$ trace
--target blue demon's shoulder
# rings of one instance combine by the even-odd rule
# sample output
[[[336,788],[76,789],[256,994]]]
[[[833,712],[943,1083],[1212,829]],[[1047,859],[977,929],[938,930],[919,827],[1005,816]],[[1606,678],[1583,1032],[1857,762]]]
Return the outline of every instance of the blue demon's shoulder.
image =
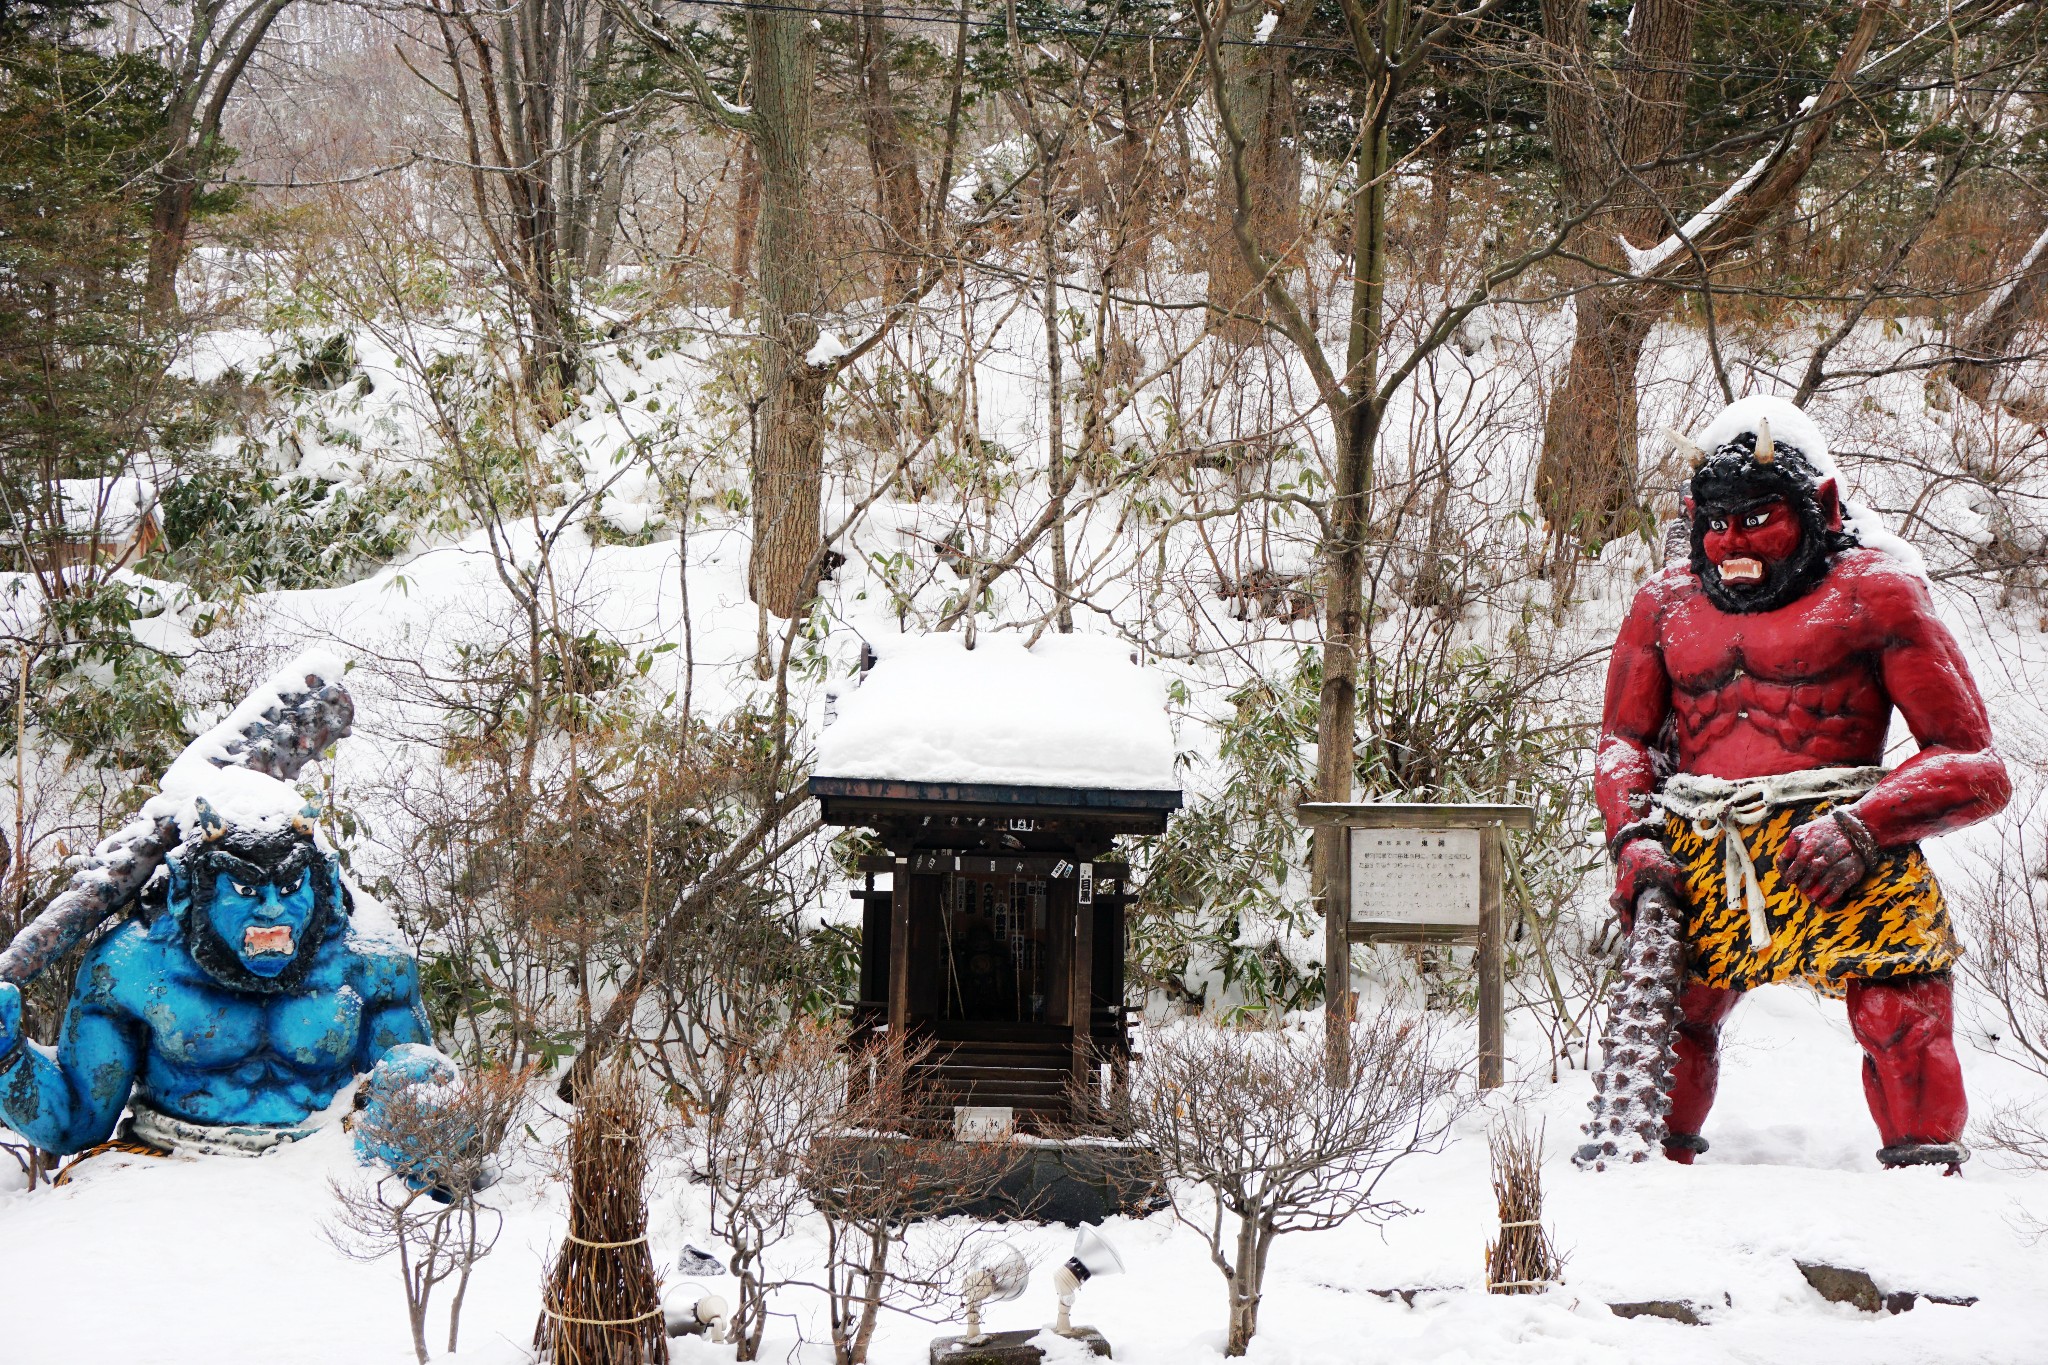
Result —
[[[74,1000],[97,1007],[134,1010],[140,1009],[138,992],[164,979],[168,963],[165,944],[152,940],[144,923],[129,918],[90,947],[80,965],[74,988]]]

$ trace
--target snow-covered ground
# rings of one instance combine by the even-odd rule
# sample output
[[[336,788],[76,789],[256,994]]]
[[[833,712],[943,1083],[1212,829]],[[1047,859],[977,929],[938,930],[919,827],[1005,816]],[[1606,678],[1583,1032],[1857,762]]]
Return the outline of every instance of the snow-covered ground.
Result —
[[[1281,1239],[1252,1359],[1294,1365],[1351,1362],[2038,1362],[2048,1359],[2047,1175],[2013,1169],[1988,1151],[1952,1180],[1931,1171],[1881,1172],[1842,1008],[1795,987],[1758,991],[1728,1026],[1723,1090],[1701,1164],[1582,1175],[1568,1163],[1591,1084],[1582,1071],[1551,1083],[1549,1046],[1528,1016],[1510,1016],[1510,1074],[1520,1078],[1468,1115],[1445,1151],[1398,1167],[1388,1191],[1415,1211],[1391,1224]],[[259,1160],[94,1158],[62,1189],[0,1191],[0,1365],[402,1362],[412,1357],[395,1266],[349,1261],[324,1239],[332,1179],[354,1171],[345,1135],[329,1131]],[[679,587],[677,532],[635,443],[717,439],[702,353],[602,359],[596,398],[548,439],[572,447],[610,534],[572,525],[556,542],[553,583],[590,625],[637,651],[689,636],[695,704],[713,715],[756,695],[757,616],[745,594],[745,516],[711,502],[687,529],[688,610]],[[333,589],[260,594],[205,643],[190,635],[190,613],[170,609],[139,624],[151,643],[196,653],[188,678],[197,692],[253,670],[236,647],[272,663],[303,647],[327,647],[357,661],[358,737],[342,746],[336,788],[344,800],[421,755],[420,677],[444,666],[457,640],[502,630],[507,603],[484,534],[454,530],[363,580]],[[1155,552],[1142,518],[1104,493],[1072,525],[1074,560],[1100,569],[1082,627],[1132,644],[1173,680],[1175,743],[1191,797],[1216,790],[1216,729],[1231,691],[1261,669],[1285,672],[1315,623],[1231,622],[1211,590],[1225,568],[1181,531],[1155,580],[1133,568]],[[932,559],[943,538],[967,524],[998,550],[1037,514],[1028,497],[973,509],[943,493],[928,500],[882,498],[848,540],[849,562],[826,588],[825,674],[844,689],[862,640],[914,627],[965,581]],[[1200,1241],[1162,1214],[1107,1226],[1130,1271],[1087,1286],[1077,1316],[1105,1331],[1121,1361],[1170,1365],[1221,1358],[1224,1286]],[[404,395],[423,358],[461,349],[460,332],[411,337],[412,360],[364,335],[355,344],[373,384],[302,400],[313,419],[290,442],[302,470],[346,482],[372,464],[430,460],[429,425]],[[1860,496],[1881,510],[1913,506],[1966,542],[1986,518],[1953,476],[1923,499],[1924,471],[1887,472],[1886,454],[1966,439],[1919,399],[1918,376],[1817,405]],[[498,1251],[480,1266],[463,1318],[464,1362],[526,1361],[546,1261],[563,1232],[563,1189],[537,1154],[493,1193],[508,1218]],[[1564,1284],[1538,1297],[1481,1293],[1484,1243],[1495,1233],[1484,1136],[1499,1111],[1515,1105],[1546,1126],[1548,1219],[1567,1261]],[[2028,609],[1945,584],[1936,595],[1985,687],[2002,747],[2037,770],[2048,752],[2037,695],[2048,655]],[[1041,438],[1031,387],[1033,316],[1016,315],[980,361],[981,434],[1027,454]],[[1583,572],[1584,602],[1545,644],[1558,658],[1603,647],[1650,552],[1627,544]],[[1800,1275],[1799,1259],[1866,1269],[1883,1288],[1979,1299],[1875,1318],[1823,1301]],[[1977,1113],[2048,1098],[2048,1083],[1971,1045],[1986,1011],[1965,991],[1963,1057]],[[1481,432],[1477,468],[1519,507],[1532,398],[1504,377],[1503,439]],[[1025,1299],[989,1310],[999,1330],[1051,1320],[1050,1273],[1072,1235],[1062,1228],[997,1229],[1041,1267]],[[702,1199],[671,1162],[659,1187],[653,1233],[663,1265],[688,1241],[707,1247]],[[779,1305],[763,1360],[823,1361],[820,1303],[796,1291]],[[1680,341],[1648,403],[1692,428],[1709,402]],[[1937,845],[1934,858],[1952,887],[2021,815],[2026,796],[2003,822]],[[889,1319],[873,1350],[878,1365],[921,1363],[937,1325]],[[1027,623],[1047,609],[1049,577],[1039,565],[1002,585],[997,616]],[[1614,1317],[1605,1304],[1667,1297],[1700,1304],[1707,1326]],[[268,341],[221,337],[193,374],[254,365]],[[797,683],[796,705],[815,744],[827,685],[815,676]],[[1279,526],[1271,549],[1278,567],[1301,567],[1307,528]],[[868,491],[873,469],[837,479],[827,522]],[[535,554],[533,525],[509,525],[502,551],[516,565]],[[680,655],[653,659],[649,686],[680,689]],[[680,1342],[680,1361],[730,1360],[731,1348]],[[1597,699],[1597,668],[1573,682],[1581,721]],[[1145,442],[1144,405],[1134,405],[1116,440]],[[1513,533],[1504,523],[1471,529],[1471,550]],[[1421,431],[1430,420],[1405,407],[1389,429]],[[1280,949],[1313,960],[1321,944],[1301,934]],[[1495,625],[1471,621],[1467,642],[1494,643]],[[1420,1287],[1412,1306],[1367,1291]],[[915,582],[890,566],[920,559]],[[928,340],[938,366],[949,341]]]
[[[1858,1057],[1838,1006],[1793,987],[1757,991],[1730,1022],[1721,1100],[1708,1127],[1715,1148],[1690,1170],[1661,1162],[1620,1172],[1578,1173],[1567,1157],[1590,1089],[1585,1074],[1512,1084],[1466,1118],[1446,1151],[1397,1167],[1391,1193],[1415,1211],[1380,1230],[1361,1225],[1279,1241],[1251,1359],[1283,1365],[1343,1365],[1347,1362],[1855,1362],[1859,1365],[2031,1365],[2048,1339],[2047,1177],[2001,1168],[1994,1153],[1970,1162],[1962,1177],[1879,1170],[1858,1083]],[[63,1188],[0,1195],[0,1279],[9,1306],[0,1351],[8,1365],[256,1365],[401,1365],[412,1358],[395,1266],[348,1261],[323,1237],[331,1178],[354,1172],[345,1134],[332,1130],[261,1159],[95,1157]],[[1163,1213],[1105,1226],[1129,1273],[1090,1281],[1076,1308],[1133,1365],[1200,1365],[1223,1358],[1224,1286],[1199,1240]],[[542,1163],[527,1162],[494,1192],[508,1219],[497,1251],[479,1267],[463,1317],[463,1350],[449,1361],[509,1365],[527,1360],[546,1260],[564,1231],[563,1188]],[[1498,1111],[1516,1105],[1547,1126],[1546,1218],[1566,1261],[1564,1285],[1534,1297],[1483,1294],[1483,1245],[1495,1232],[1484,1131]],[[1883,1289],[1978,1298],[1970,1308],[1921,1302],[1904,1315],[1871,1315],[1823,1301],[1796,1269],[1800,1260],[1866,1269]],[[1070,1230],[1015,1224],[990,1231],[1024,1250],[1038,1268],[1024,1298],[989,1309],[994,1330],[1051,1321],[1050,1268],[1069,1252]],[[670,1266],[685,1242],[707,1247],[701,1192],[670,1169],[656,1189],[652,1235],[658,1263]],[[764,1361],[828,1361],[819,1300],[793,1291],[771,1330]],[[1963,1060],[1978,1111],[2048,1092],[2041,1081],[1966,1047]],[[959,1328],[886,1319],[872,1355],[876,1365],[921,1365],[930,1338]],[[1607,1303],[1680,1298],[1701,1306],[1705,1326],[1613,1316]],[[678,1341],[684,1365],[731,1359],[731,1348]],[[1411,1307],[1368,1291],[1423,1287]],[[1543,1055],[1537,1038],[1518,1036],[1518,1056]],[[430,1344],[446,1331],[436,1311]]]

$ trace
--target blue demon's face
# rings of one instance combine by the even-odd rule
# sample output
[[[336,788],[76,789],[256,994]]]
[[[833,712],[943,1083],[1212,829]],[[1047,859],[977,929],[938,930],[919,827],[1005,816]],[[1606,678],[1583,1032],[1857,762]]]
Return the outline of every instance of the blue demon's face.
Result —
[[[265,978],[276,977],[294,962],[315,912],[314,870],[301,860],[264,877],[225,871],[215,873],[214,891],[207,913],[213,931],[248,971]]]

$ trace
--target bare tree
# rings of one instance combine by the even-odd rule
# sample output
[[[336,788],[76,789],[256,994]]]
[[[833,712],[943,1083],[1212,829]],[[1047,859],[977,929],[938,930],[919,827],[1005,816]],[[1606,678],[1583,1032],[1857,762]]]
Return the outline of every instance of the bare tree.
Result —
[[[1318,706],[1316,800],[1347,802],[1354,792],[1360,659],[1370,645],[1363,600],[1369,514],[1383,425],[1393,397],[1496,291],[1556,252],[1572,219],[1524,250],[1506,252],[1483,267],[1462,297],[1410,325],[1412,338],[1404,353],[1393,346],[1387,309],[1388,213],[1397,167],[1391,139],[1398,109],[1431,60],[1471,36],[1500,0],[1479,0],[1469,9],[1447,15],[1415,10],[1404,0],[1343,0],[1352,54],[1365,74],[1365,95],[1352,154],[1348,296],[1341,358],[1324,345],[1319,326],[1286,279],[1284,265],[1254,233],[1256,170],[1248,134],[1232,110],[1218,24],[1206,4],[1194,7],[1202,27],[1204,60],[1223,138],[1227,185],[1234,198],[1232,234],[1249,273],[1260,282],[1272,329],[1285,339],[1308,370],[1335,447],[1334,471],[1323,497],[1305,501],[1318,526],[1324,606],[1322,677]],[[1328,901],[1341,846],[1334,826],[1318,827],[1311,840],[1312,889],[1327,927],[1325,973],[1330,1002],[1340,1018],[1349,1007],[1349,951],[1341,914]],[[1333,1071],[1343,1073],[1346,1031],[1329,1034]]]
[[[862,0],[857,50],[858,80],[867,151],[874,182],[878,213],[885,236],[886,279],[890,297],[900,297],[917,288],[925,242],[924,192],[894,69],[898,48],[882,0]]]
[[[1896,13],[1887,0],[1864,0],[1816,92],[1766,134],[1768,147],[1701,211],[1683,220],[1671,203],[1683,149],[1684,104],[1697,0],[1654,0],[1632,10],[1622,60],[1612,73],[1600,64],[1584,0],[1544,0],[1544,34],[1557,67],[1545,78],[1548,119],[1567,204],[1585,222],[1574,346],[1563,384],[1551,395],[1537,480],[1538,496],[1563,568],[1562,546],[1569,539],[1591,547],[1646,527],[1637,492],[1636,374],[1645,338],[1681,286],[1707,290],[1715,268],[1755,245],[1768,221],[1792,203],[1845,119],[1868,117],[1871,100],[1917,72],[1966,63],[1973,44],[2019,6],[2012,0],[1969,0],[1953,6],[1903,9],[1906,32],[1882,50],[1875,41]],[[1946,101],[1929,102],[1945,116]]]
[[[156,191],[151,220],[151,239],[145,293],[152,310],[167,315],[176,308],[176,280],[187,251],[195,200],[221,169],[221,128],[227,105],[275,23],[292,0],[194,0],[182,15],[131,0],[132,13],[155,32],[155,45],[172,77],[161,155],[155,170]]]
[[[1144,1065],[1134,1073],[1127,1108],[1114,1116],[1131,1137],[1158,1155],[1177,1219],[1204,1238],[1229,1290],[1228,1356],[1243,1356],[1255,1332],[1272,1242],[1285,1233],[1325,1230],[1355,1218],[1378,1222],[1409,1211],[1378,1193],[1388,1168],[1403,1156],[1436,1149],[1461,1109],[1457,1072],[1437,1061],[1429,1028],[1384,1009],[1351,1024],[1346,1070],[1333,1077],[1326,1066],[1327,1045],[1316,1029],[1224,1028],[1194,1021],[1158,1030],[1146,1040]]]
[[[593,104],[613,61],[619,27],[615,13],[593,0],[518,0],[503,6],[463,0],[428,0],[449,81],[442,91],[458,110],[464,149],[460,163],[468,182],[477,225],[518,308],[526,382],[552,412],[580,367],[575,307],[577,278],[601,273],[609,255],[627,165],[635,144],[632,129]]]
[[[1972,1031],[1982,1048],[2039,1076],[2048,1077],[2048,846],[2027,831],[2040,829],[2042,794],[2037,790],[2026,811],[2002,827],[2000,842],[1974,865],[1957,900],[1973,932],[1972,950],[1963,960],[1965,972],[1980,986],[1995,1012],[1982,1029]],[[1984,1140],[2026,1166],[2048,1171],[2048,1107],[2038,1100],[2003,1106],[1978,1126]]]
[[[526,1105],[530,1091],[530,1071],[472,1071],[450,1085],[412,1085],[379,1098],[357,1121],[356,1135],[369,1149],[396,1155],[398,1169],[349,1181],[330,1180],[337,1207],[326,1233],[334,1246],[353,1259],[372,1261],[395,1255],[404,1289],[416,1358],[423,1365],[430,1359],[425,1335],[429,1302],[436,1287],[453,1276],[457,1285],[449,1307],[447,1351],[457,1351],[460,1314],[472,1269],[494,1248],[503,1216],[477,1198],[495,1175],[498,1154]]]
[[[2015,358],[2015,345],[2027,325],[2039,322],[2048,303],[2048,225],[2043,225],[2007,278],[1964,320],[1953,343],[1962,358],[1948,370],[1949,380],[1956,389],[1981,405],[1991,400],[2000,372],[2009,369]]]
[[[971,1225],[940,1226],[924,1221],[934,1212],[971,1204],[992,1194],[1017,1157],[1009,1143],[954,1141],[941,1111],[924,1108],[917,1091],[918,1076],[931,1060],[932,1044],[882,1038],[853,1049],[842,1058],[843,1102],[807,1149],[803,1179],[826,1226],[825,1278],[811,1286],[826,1293],[834,1365],[864,1365],[882,1310],[922,1316],[955,1298],[976,1231]]]
[[[812,111],[819,39],[808,2],[744,5],[749,104],[737,105],[719,93],[682,33],[657,9],[638,0],[606,0],[667,68],[685,77],[697,109],[711,122],[747,138],[759,170],[758,227],[759,375],[752,499],[754,535],[749,571],[750,596],[765,609],[781,617],[795,617],[813,594],[822,565],[821,518],[825,395],[837,370],[834,357],[815,354],[825,296],[811,214]]]
[[[785,1283],[771,1267],[770,1252],[793,1232],[810,1203],[803,1182],[810,1146],[845,1103],[847,1079],[842,1030],[803,1022],[764,1033],[753,1048],[728,1047],[719,1054],[717,1070],[727,1079],[705,1121],[705,1164],[711,1196],[710,1231],[732,1248],[729,1268],[739,1282],[738,1303],[732,1316],[732,1337],[740,1361],[757,1359],[767,1319],[769,1295]]]
[[[1232,121],[1244,136],[1244,166],[1252,190],[1247,232],[1284,270],[1299,263],[1302,246],[1301,198],[1303,166],[1293,75],[1296,50],[1316,7],[1308,0],[1290,0],[1276,8],[1243,0],[1224,0],[1217,24],[1219,62],[1224,71],[1215,96],[1228,104]],[[1213,331],[1227,341],[1244,346],[1262,337],[1267,309],[1260,277],[1251,270],[1234,237],[1237,198],[1226,162],[1215,186],[1209,233],[1207,294]]]
[[[1961,900],[1974,930],[1973,951],[1964,958],[1965,971],[1978,982],[2003,1019],[1988,1034],[1993,1052],[2043,1077],[2048,1077],[2048,847],[2027,831],[2038,827],[2039,793],[2026,814],[2006,825],[1997,851],[1974,866]]]
[[[1612,72],[1597,59],[1588,0],[1545,0],[1541,7],[1544,36],[1560,68],[1544,88],[1550,140],[1566,204],[1589,214],[1585,233],[1593,259],[1618,267],[1622,234],[1641,240],[1662,234],[1664,196],[1676,187],[1698,0],[1645,0],[1633,10]],[[1636,504],[1636,367],[1662,301],[1637,290],[1583,291],[1576,300],[1574,343],[1564,380],[1550,399],[1536,494],[1557,533],[1596,544],[1635,528],[1626,523]]]

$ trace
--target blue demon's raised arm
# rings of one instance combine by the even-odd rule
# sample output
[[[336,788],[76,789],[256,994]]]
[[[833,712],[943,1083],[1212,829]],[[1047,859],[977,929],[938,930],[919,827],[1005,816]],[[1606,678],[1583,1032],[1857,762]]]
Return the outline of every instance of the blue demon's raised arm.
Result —
[[[135,951],[140,938],[118,933],[93,949],[81,966],[56,1049],[44,1048],[20,1038],[20,997],[16,986],[0,984],[0,1105],[0,1121],[38,1147],[59,1154],[73,1153],[108,1139],[127,1100],[145,1050],[144,1024],[115,1000],[113,958]]]
[[[362,1032],[354,1070],[368,1073],[389,1049],[404,1044],[432,1044],[431,1032],[421,994],[417,960],[399,946],[359,941],[352,945],[358,956],[360,989],[365,1001]]]

